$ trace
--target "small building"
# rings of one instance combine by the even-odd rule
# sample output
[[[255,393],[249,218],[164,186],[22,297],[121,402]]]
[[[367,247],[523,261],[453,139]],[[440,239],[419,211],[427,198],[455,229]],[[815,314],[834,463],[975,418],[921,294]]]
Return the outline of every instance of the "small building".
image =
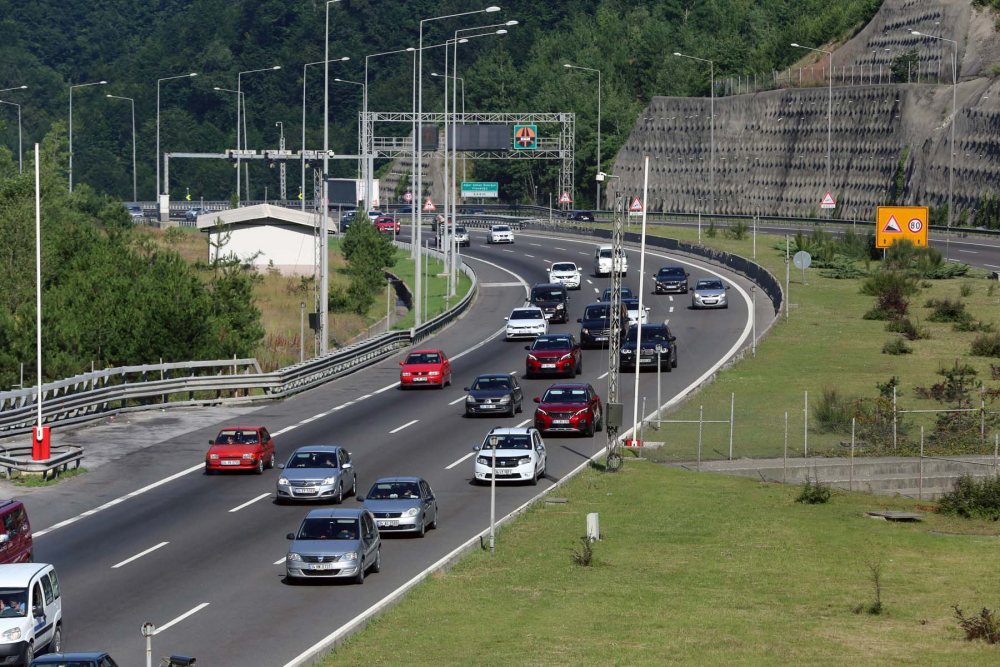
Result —
[[[253,264],[262,270],[272,265],[286,275],[312,275],[315,261],[315,232],[319,220],[317,214],[270,204],[263,204],[198,215],[197,229],[207,232],[210,237],[208,261],[214,261],[216,253],[226,256],[232,253],[244,260],[254,257]],[[331,219],[330,230],[335,229],[335,221]]]

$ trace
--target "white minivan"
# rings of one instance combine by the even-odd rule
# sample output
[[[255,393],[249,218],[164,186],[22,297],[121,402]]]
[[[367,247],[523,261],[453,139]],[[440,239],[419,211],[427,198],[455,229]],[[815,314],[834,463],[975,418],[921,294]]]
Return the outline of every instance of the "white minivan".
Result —
[[[54,567],[50,564],[26,563],[0,565],[0,664],[27,665],[33,660],[35,655],[47,649],[53,652],[62,652],[62,618],[61,597],[59,583]]]
[[[597,277],[611,274],[612,268],[612,256],[613,250],[611,244],[599,245],[595,252],[594,263],[594,272]],[[623,252],[615,261],[616,269],[620,271],[623,276],[627,276],[628,267],[627,264],[627,257]]]

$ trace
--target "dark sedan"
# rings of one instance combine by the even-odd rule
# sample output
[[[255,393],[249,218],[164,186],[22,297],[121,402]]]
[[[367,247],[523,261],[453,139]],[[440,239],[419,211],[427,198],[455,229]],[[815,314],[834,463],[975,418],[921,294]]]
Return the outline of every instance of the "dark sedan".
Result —
[[[640,358],[638,365],[644,368],[656,368],[659,359],[660,368],[668,372],[677,367],[677,352],[675,343],[676,338],[666,325],[643,325],[641,333],[640,349],[637,354],[637,345],[638,331],[636,326],[630,327],[620,352],[620,368],[624,370],[635,370],[637,365],[636,358]]]
[[[688,278],[690,274],[682,267],[674,266],[672,267],[661,267],[654,277],[654,288],[655,294],[678,293],[687,294],[689,289]]]
[[[470,416],[486,414],[499,414],[511,417],[522,411],[523,395],[522,390],[514,374],[485,374],[477,377],[471,386],[463,388],[468,393],[465,404],[465,416]]]
[[[577,221],[593,222],[594,218],[593,214],[589,211],[572,211],[568,213],[566,220]]]

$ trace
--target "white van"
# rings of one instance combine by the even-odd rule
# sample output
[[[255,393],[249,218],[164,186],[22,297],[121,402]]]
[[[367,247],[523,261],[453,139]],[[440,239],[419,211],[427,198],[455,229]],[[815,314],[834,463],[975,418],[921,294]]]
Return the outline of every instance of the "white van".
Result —
[[[594,262],[594,274],[599,277],[610,274],[612,269],[612,245],[608,244],[598,246],[595,253]],[[615,265],[617,270],[619,270],[623,276],[627,276],[627,255],[623,253],[617,259]]]
[[[0,665],[29,665],[36,654],[48,649],[52,652],[62,652],[62,618],[61,597],[59,583],[54,567],[50,564],[27,563],[0,565]]]

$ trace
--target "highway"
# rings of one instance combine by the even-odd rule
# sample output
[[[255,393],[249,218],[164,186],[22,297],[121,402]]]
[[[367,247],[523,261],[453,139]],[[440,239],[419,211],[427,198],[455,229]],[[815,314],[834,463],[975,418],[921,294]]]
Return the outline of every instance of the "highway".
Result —
[[[64,602],[64,638],[66,650],[109,650],[120,664],[137,664],[144,645],[138,628],[146,620],[158,625],[153,654],[179,653],[196,656],[202,665],[284,665],[488,526],[489,488],[471,485],[472,451],[492,426],[529,424],[533,401],[553,380],[525,380],[525,412],[512,419],[464,419],[462,390],[479,372],[524,372],[524,343],[503,340],[503,318],[525,299],[524,283],[544,282],[548,262],[574,260],[586,271],[581,291],[571,292],[569,325],[553,325],[553,331],[580,332],[576,319],[609,281],[591,276],[594,240],[557,238],[538,233],[519,233],[513,246],[486,246],[484,232],[473,231],[473,245],[462,252],[479,277],[480,295],[464,317],[422,346],[443,349],[453,361],[454,383],[447,390],[398,391],[398,361],[405,351],[366,370],[292,398],[264,405],[241,422],[266,425],[275,437],[279,462],[297,447],[317,443],[343,445],[353,452],[362,492],[379,476],[418,475],[428,479],[440,503],[440,525],[423,539],[384,537],[382,573],[369,575],[363,586],[316,581],[293,587],[283,582],[286,533],[294,531],[309,507],[274,504],[276,469],[262,475],[202,475],[206,443],[223,423],[146,448],[77,478],[25,497],[36,538],[36,561],[54,563],[59,571]],[[689,296],[647,296],[651,321],[668,320],[679,341],[679,368],[662,376],[664,401],[686,394],[750,340],[749,282],[718,269],[682,257],[693,279],[719,273],[732,285],[729,310],[691,311]],[[497,486],[497,516],[509,513],[601,450],[606,440],[603,431],[592,438],[546,437],[549,470],[538,486]],[[606,398],[607,351],[586,350],[581,380],[589,382]],[[641,394],[648,397],[647,412],[654,410],[656,373],[641,376]],[[651,294],[650,274],[671,261],[658,252],[647,252],[647,294]],[[630,250],[627,285],[638,291],[639,255]],[[633,374],[623,374],[626,421],[631,422]],[[757,300],[759,330],[774,316],[769,300]]]

